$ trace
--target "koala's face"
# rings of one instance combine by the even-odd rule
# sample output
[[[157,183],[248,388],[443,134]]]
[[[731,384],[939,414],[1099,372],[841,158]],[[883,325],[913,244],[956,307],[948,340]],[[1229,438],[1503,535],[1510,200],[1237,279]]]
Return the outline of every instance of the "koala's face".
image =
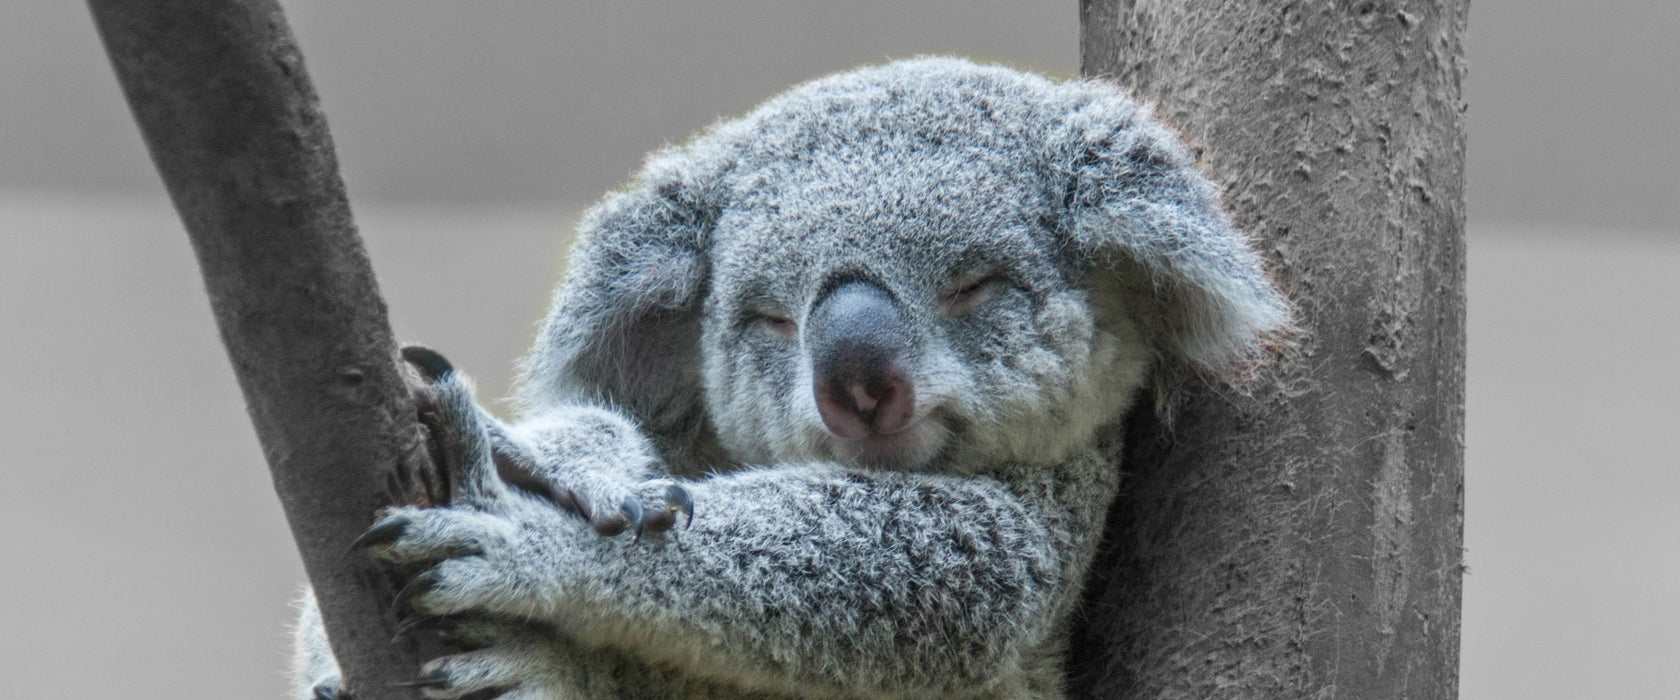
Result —
[[[1107,272],[1095,274],[1070,253],[1053,228],[1059,196],[1031,165],[1027,142],[986,135],[984,149],[962,134],[909,133],[909,125],[872,140],[845,134],[800,145],[798,158],[779,157],[786,147],[746,155],[731,179],[731,194],[715,225],[701,343],[707,404],[719,436],[735,458],[748,462],[827,460],[886,468],[920,468],[943,459],[953,468],[999,461],[1056,462],[1119,412],[1147,371],[1149,353],[1121,283]],[[915,117],[913,127],[927,129],[926,117]]]
[[[528,406],[602,400],[623,409],[680,455],[691,439],[715,433],[733,461],[765,463],[826,460],[889,468],[985,469],[998,463],[1054,463],[1090,444],[1097,427],[1116,419],[1157,363],[1166,378],[1188,372],[1238,381],[1266,355],[1270,337],[1290,331],[1290,309],[1248,244],[1218,206],[1218,193],[1175,134],[1114,87],[1092,82],[1055,83],[1014,71],[948,59],[922,59],[844,73],[803,85],[652,159],[631,187],[606,199],[586,217],[568,272],[526,371],[522,400]]]

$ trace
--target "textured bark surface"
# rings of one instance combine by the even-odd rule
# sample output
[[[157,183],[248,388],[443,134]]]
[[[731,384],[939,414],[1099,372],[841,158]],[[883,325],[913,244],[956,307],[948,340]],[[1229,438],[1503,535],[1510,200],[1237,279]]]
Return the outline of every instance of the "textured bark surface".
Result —
[[[1199,147],[1205,168],[1225,185],[1226,204],[1276,265],[1280,282],[1299,305],[1301,345],[1245,398],[1192,387],[1170,431],[1145,416],[1128,425],[1127,477],[1090,590],[1075,672],[1077,696],[1108,698],[1456,698],[1462,535],[1464,337],[1464,37],[1468,0],[1239,3],[1204,0],[1086,0],[1081,3],[1083,72],[1115,79],[1151,101]]]
[[[217,322],[309,577],[317,592],[330,638],[358,700],[416,697],[412,690],[390,687],[388,682],[414,679],[420,659],[412,644],[390,644],[395,627],[392,577],[347,548],[381,506],[396,498],[413,499],[428,491],[417,475],[432,473],[424,461],[414,409],[398,370],[395,347],[368,259],[352,222],[323,115],[284,17],[272,0],[90,0],[99,30],[151,154],[192,240]]]

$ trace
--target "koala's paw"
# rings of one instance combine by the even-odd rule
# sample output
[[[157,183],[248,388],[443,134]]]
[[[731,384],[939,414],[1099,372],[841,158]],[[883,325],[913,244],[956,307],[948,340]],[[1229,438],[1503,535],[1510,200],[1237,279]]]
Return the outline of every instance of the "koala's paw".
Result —
[[[634,486],[621,486],[610,484],[592,484],[575,488],[561,485],[509,460],[502,460],[498,452],[497,469],[499,478],[513,487],[544,499],[587,522],[595,532],[603,536],[614,536],[627,532],[632,533],[632,542],[639,541],[644,532],[661,532],[669,530],[676,525],[680,513],[685,526],[693,520],[694,502],[689,490],[666,479],[651,480]]]
[[[619,501],[619,506],[614,513],[589,513],[586,509],[584,516],[596,532],[604,536],[614,536],[627,531],[632,533],[632,543],[639,541],[644,532],[661,532],[671,529],[677,522],[677,514],[683,514],[685,526],[692,521],[694,509],[692,495],[684,488],[678,484],[649,482]]]
[[[554,572],[531,569],[560,563],[565,553],[552,536],[521,536],[527,533],[549,534],[556,529],[553,524],[533,523],[524,526],[502,515],[465,507],[418,508],[402,507],[391,509],[355,541],[355,546],[367,549],[374,557],[392,566],[425,566],[398,594],[396,604],[400,612],[436,616],[478,611],[517,615],[531,615],[534,606],[554,592],[545,590],[560,581]]]
[[[415,367],[422,383],[415,391],[420,417],[430,436],[430,450],[455,487],[452,502],[495,510],[516,491],[536,496],[589,523],[595,532],[608,537],[630,531],[634,542],[646,532],[663,532],[673,527],[682,513],[685,523],[693,519],[694,505],[690,491],[668,479],[651,478],[656,457],[637,427],[623,416],[607,410],[581,406],[555,411],[519,433],[508,429],[475,405],[469,386],[441,355],[422,346],[405,346],[402,356]]]
[[[503,700],[535,700],[551,698],[558,689],[578,686],[578,679],[569,677],[579,672],[575,664],[566,663],[567,654],[553,631],[526,624],[479,619],[460,623],[452,628],[444,637],[468,651],[435,659],[421,668],[419,680],[404,685],[420,688],[425,697],[441,700],[494,697]]]

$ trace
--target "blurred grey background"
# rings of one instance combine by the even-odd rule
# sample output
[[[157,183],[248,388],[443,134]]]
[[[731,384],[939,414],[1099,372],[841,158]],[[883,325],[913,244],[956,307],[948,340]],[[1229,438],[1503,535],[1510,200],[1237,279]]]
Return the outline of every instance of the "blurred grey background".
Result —
[[[289,601],[303,576],[210,316],[186,239],[154,174],[81,2],[0,0],[0,373],[7,388],[0,420],[0,698],[279,698],[283,693]],[[1470,38],[1470,340],[1467,519],[1462,691],[1463,698],[1680,698],[1680,460],[1666,441],[1680,425],[1680,365],[1666,356],[1680,341],[1680,121],[1680,4],[1672,0],[1473,0]],[[927,53],[955,53],[1070,77],[1079,69],[1075,2],[880,0],[847,3],[721,2],[477,3],[296,0],[285,3],[329,115],[354,205],[402,338],[433,343],[478,377],[483,398],[498,397],[543,308],[577,209],[626,178],[645,153],[804,79],[856,65]]]

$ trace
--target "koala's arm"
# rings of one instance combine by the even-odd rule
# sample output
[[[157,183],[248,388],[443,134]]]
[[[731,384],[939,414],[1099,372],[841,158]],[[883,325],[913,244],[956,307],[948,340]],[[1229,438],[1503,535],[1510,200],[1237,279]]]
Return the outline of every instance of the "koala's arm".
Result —
[[[443,560],[415,581],[410,605],[425,614],[490,613],[498,617],[545,621],[584,645],[616,647],[650,661],[749,687],[789,690],[826,688],[883,693],[975,691],[1018,666],[1020,651],[1041,641],[1070,593],[1070,567],[1096,523],[1076,523],[1057,495],[1069,489],[1068,475],[1049,470],[1010,485],[993,478],[855,470],[827,464],[762,467],[684,483],[698,508],[691,526],[641,540],[598,537],[587,524],[549,502],[503,485],[491,474],[470,474],[469,504],[430,509],[398,508],[374,527],[377,555],[395,563]],[[626,435],[617,447],[596,440],[578,457],[587,462],[612,453],[630,461],[648,458],[646,441]],[[441,677],[482,675],[468,655],[433,665]],[[487,472],[486,460],[467,460],[464,467]]]
[[[686,484],[703,509],[689,530],[633,545],[623,538],[601,538],[547,504],[528,499],[498,515],[455,509],[413,510],[393,515],[409,523],[392,556],[421,558],[467,541],[484,554],[445,561],[414,607],[435,614],[481,611],[548,620],[586,643],[615,646],[701,674],[726,674],[749,686],[809,683],[886,690],[931,686],[968,687],[982,684],[1015,661],[1013,653],[1043,635],[1063,584],[1066,541],[1051,503],[1029,503],[996,481],[888,473],[860,473],[822,464],[753,470]]]

